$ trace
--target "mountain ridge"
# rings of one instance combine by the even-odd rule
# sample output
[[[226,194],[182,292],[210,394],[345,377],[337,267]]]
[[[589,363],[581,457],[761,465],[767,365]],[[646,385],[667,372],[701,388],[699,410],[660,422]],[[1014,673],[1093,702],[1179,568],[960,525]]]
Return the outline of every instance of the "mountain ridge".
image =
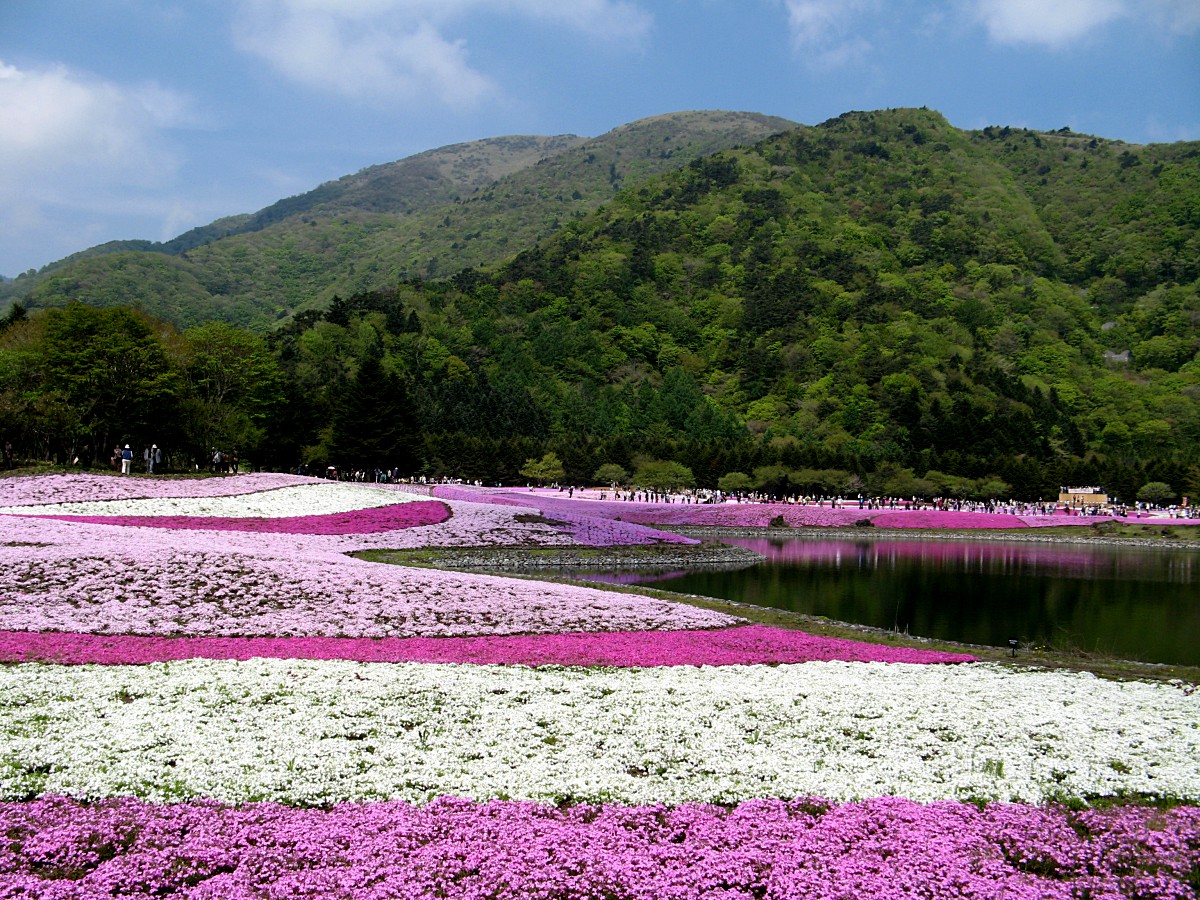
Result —
[[[752,141],[797,124],[784,119],[753,113],[695,111],[663,114],[625,124],[599,137],[510,135],[454,144],[360,170],[248,214],[225,217],[164,242],[114,241],[78,252],[0,289],[0,303],[20,301],[33,308],[60,306],[73,299],[111,306],[121,297],[177,290],[187,302],[159,302],[146,307],[181,326],[219,317],[263,328],[292,313],[327,302],[334,293],[376,288],[398,276],[446,274],[461,267],[497,261],[505,254],[493,248],[480,253],[478,239],[486,233],[503,248],[511,242],[533,240],[547,233],[536,223],[551,222],[593,208],[625,179],[665,170],[714,149]],[[446,217],[462,218],[456,207],[468,200],[484,207],[496,198],[485,193],[490,186],[501,191],[500,202],[524,209],[528,221],[516,227],[500,212],[469,228],[465,241],[447,240]],[[542,185],[557,174],[547,164],[559,161],[566,170],[578,172],[591,156],[604,172],[603,178],[581,179],[593,185],[586,195],[564,197]],[[394,257],[390,279],[359,271],[353,260],[384,252]],[[279,235],[280,226],[297,222],[323,235]],[[130,293],[130,271],[140,268],[150,290]],[[179,319],[185,309],[208,300],[212,312]],[[287,272],[289,252],[303,258],[300,273]],[[330,244],[348,239],[353,249],[329,254]],[[277,301],[268,312],[257,295],[271,292]],[[333,277],[310,281],[321,268],[338,268]],[[167,255],[183,260],[178,266],[143,255]],[[408,257],[393,248],[397,231]],[[457,259],[452,267],[438,261],[450,253]],[[220,271],[203,271],[206,264]]]

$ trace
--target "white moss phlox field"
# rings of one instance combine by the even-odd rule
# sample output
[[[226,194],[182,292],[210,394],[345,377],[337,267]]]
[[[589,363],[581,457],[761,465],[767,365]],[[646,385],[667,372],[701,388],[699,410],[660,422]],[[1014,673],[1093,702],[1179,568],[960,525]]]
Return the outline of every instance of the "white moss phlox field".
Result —
[[[280,487],[233,495],[73,501],[0,507],[0,514],[96,516],[205,516],[231,518],[267,518],[322,515],[428,500],[428,497],[366,484],[338,482],[328,482]]]
[[[1107,681],[1085,674],[1027,671],[982,664],[947,666],[839,662],[709,668],[596,669],[256,660],[244,662],[195,660],[146,666],[62,667],[27,664],[0,669],[0,796],[11,799],[54,792],[84,797],[136,796],[156,802],[208,797],[235,802],[263,799],[301,805],[392,798],[424,803],[439,796],[628,803],[736,802],[754,798],[817,795],[843,801],[891,794],[916,800],[981,799],[1029,802],[1125,794],[1200,799],[1200,696],[1167,684]]]

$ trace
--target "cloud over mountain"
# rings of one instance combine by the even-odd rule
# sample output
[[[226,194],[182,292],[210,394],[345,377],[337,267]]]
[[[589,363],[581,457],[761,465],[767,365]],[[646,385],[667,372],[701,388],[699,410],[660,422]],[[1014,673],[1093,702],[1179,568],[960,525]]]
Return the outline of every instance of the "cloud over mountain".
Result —
[[[535,0],[506,0],[497,4],[475,0],[377,0],[349,5],[328,0],[243,0],[234,24],[235,41],[241,49],[265,59],[279,72],[293,81],[337,95],[368,102],[413,102],[429,96],[450,107],[470,107],[503,92],[494,78],[471,62],[468,41],[459,35],[467,17],[482,15],[521,20],[525,25],[564,27],[594,39],[639,42],[649,30],[652,17],[634,4],[618,0],[588,0],[566,4]]]

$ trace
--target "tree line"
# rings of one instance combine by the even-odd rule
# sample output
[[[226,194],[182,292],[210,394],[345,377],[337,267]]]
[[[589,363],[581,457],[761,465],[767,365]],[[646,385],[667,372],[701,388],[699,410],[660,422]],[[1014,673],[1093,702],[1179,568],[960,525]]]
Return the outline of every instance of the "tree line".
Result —
[[[555,405],[546,401],[567,386],[547,383],[515,362],[504,377],[436,353],[403,290],[353,297],[267,336],[217,322],[180,331],[131,307],[98,309],[79,304],[30,314],[15,310],[0,325],[0,437],[12,444],[19,463],[107,467],[113,445],[158,446],[166,450],[168,471],[209,469],[214,451],[238,453],[243,469],[342,471],[385,469],[414,477],[458,477],[494,484],[523,484],[548,472],[566,484],[600,484],[638,477],[645,488],[669,490],[702,487],[784,496],[876,495],[1039,498],[1054,496],[1064,483],[1103,483],[1115,495],[1131,500],[1146,482],[1167,483],[1178,493],[1200,489],[1200,467],[1178,454],[1126,456],[1056,451],[1016,452],[999,440],[970,450],[955,430],[973,427],[968,413],[927,431],[929,442],[890,459],[844,445],[778,438],[712,403],[693,374],[681,365],[627,386],[576,384],[573,396]],[[898,421],[918,425],[899,381],[887,406]],[[388,303],[406,306],[402,314],[383,309]],[[530,465],[554,457],[550,470]],[[1057,417],[1049,397],[1041,403]]]

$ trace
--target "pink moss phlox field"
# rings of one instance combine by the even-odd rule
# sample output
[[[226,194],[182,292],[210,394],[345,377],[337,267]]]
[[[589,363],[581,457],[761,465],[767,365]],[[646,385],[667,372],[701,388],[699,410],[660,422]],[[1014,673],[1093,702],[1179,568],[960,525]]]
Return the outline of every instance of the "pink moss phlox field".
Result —
[[[915,663],[957,663],[975,661],[973,656],[858,642],[757,625],[725,629],[650,633],[639,631],[463,638],[169,638],[142,636],[11,632],[0,632],[0,663],[41,661],[68,664],[141,664],[196,658],[244,660],[258,658],[447,663],[633,667],[786,664],[828,660]]]
[[[748,801],[730,808],[691,804],[675,807],[569,806],[559,809],[526,802],[476,802],[448,797],[418,808],[404,803],[343,804],[321,810],[256,803],[232,807],[206,801],[157,806],[126,798],[87,803],[50,795],[28,803],[0,803],[0,896],[53,899],[120,896],[141,900],[168,895],[208,900],[442,898],[461,900],[529,900],[533,898],[652,900],[838,900],[842,898],[957,900],[964,898],[1023,900],[1142,897],[1158,900],[1194,900],[1195,865],[1200,848],[1200,809],[1184,806],[1167,811],[1128,806],[1083,812],[996,804],[982,808],[950,802],[924,805],[891,797],[837,805],[817,799]]]
[[[623,521],[620,515],[611,513],[608,504],[581,503],[533,492],[497,492],[452,486],[436,486],[433,490],[434,495],[445,499],[517,507],[537,511],[580,544],[591,546],[609,546],[660,543],[697,544],[695,539],[650,528],[635,521]]]
[[[445,504],[435,500],[428,500],[328,514],[267,518],[249,518],[194,516],[97,516],[41,515],[29,517],[95,524],[158,528],[174,530],[231,531],[284,534],[333,535],[368,534],[438,524],[450,517],[450,510]]]
[[[850,527],[869,521],[874,527],[925,529],[1017,529],[1058,526],[1082,526],[1111,521],[1130,523],[1168,521],[1172,524],[1200,524],[1200,519],[1163,519],[1058,514],[1041,516],[931,509],[920,510],[859,508],[856,502],[839,507],[777,503],[659,503],[594,499],[594,490],[573,498],[558,492],[437,486],[432,489],[436,496],[503,505],[520,505],[537,508],[546,515],[565,520],[572,517],[612,520],[649,526],[740,527],[764,528],[781,521],[792,527]]]
[[[164,500],[164,513],[171,514],[170,500],[256,494],[281,488],[314,487],[319,489],[336,484],[320,479],[281,475],[175,480],[112,476],[48,476],[0,479],[0,488],[6,488],[11,515],[3,519],[0,546],[61,544],[77,550],[83,545],[94,546],[101,552],[118,551],[131,544],[148,546],[156,541],[152,531],[126,532],[126,537],[113,538],[111,526],[47,519],[36,520],[16,512],[18,508],[46,504],[88,502],[98,500]],[[398,531],[340,534],[286,534],[270,532],[214,532],[179,530],[164,531],[160,542],[165,549],[194,548],[200,551],[235,552],[288,556],[355,552],[359,550],[450,546],[569,545],[573,539],[552,526],[521,520],[518,509],[481,503],[452,502],[452,515],[439,524]],[[429,493],[427,485],[363,485],[365,496],[386,496],[389,491],[402,495],[399,499],[410,502],[413,494]],[[119,493],[109,485],[146,488]],[[85,489],[94,482],[99,495],[91,498]],[[10,489],[15,482],[26,490],[18,494]],[[159,487],[162,497],[145,497]],[[69,514],[69,510],[55,510],[52,514]],[[121,515],[124,524],[132,517]]]
[[[851,526],[869,515],[869,511],[855,509],[756,503],[700,504],[630,502],[623,501],[575,500],[564,495],[534,492],[460,488],[453,491],[440,487],[435,489],[436,496],[481,502],[530,506],[536,507],[549,517],[566,519],[568,515],[652,526],[766,527],[781,515],[791,526],[817,526],[832,527]]]
[[[69,549],[57,546],[0,546],[0,630],[227,637],[423,637],[723,627],[738,620],[730,615],[638,594],[614,593],[581,586],[365,562],[322,552],[259,556],[221,548],[229,532],[161,532],[100,526],[75,526],[54,522],[56,526],[102,529],[111,540]],[[179,546],[120,539],[128,535],[170,536]],[[258,541],[282,540],[284,535],[246,535]]]
[[[371,547],[394,547],[568,543],[570,539],[545,524],[520,521],[513,509],[454,501],[454,515],[438,525],[372,534],[320,535],[136,528],[7,515],[0,547],[0,629],[142,635],[290,637],[428,637],[561,632],[722,627],[738,620],[731,616],[645,596],[517,579],[446,572],[365,562],[342,554]]]
[[[133,529],[17,514],[1,514],[0,552],[6,547],[57,545],[75,555],[83,549],[101,554],[122,553],[127,549],[159,547],[161,551],[189,549],[198,552],[221,552],[308,558],[320,555],[333,562],[338,555],[368,549],[397,549],[449,546],[571,546],[571,537],[548,525],[523,520],[519,508],[447,500],[453,514],[439,524],[387,532],[329,535],[225,531]]]

